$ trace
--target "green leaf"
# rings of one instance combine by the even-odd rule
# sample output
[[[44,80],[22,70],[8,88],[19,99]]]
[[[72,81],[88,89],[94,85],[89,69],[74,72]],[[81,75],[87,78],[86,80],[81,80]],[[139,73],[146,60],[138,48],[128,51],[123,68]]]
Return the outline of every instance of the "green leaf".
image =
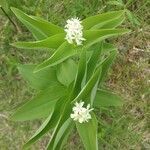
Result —
[[[131,11],[127,10],[126,9],[126,13],[129,20],[132,24],[132,25],[136,25],[139,26],[140,25],[140,21],[138,19]]]
[[[102,54],[105,54],[115,50],[117,50],[117,49],[114,45],[109,43],[105,41],[104,43],[104,41],[102,42],[103,44]],[[91,46],[88,50],[89,51],[94,51],[96,48],[97,47],[99,47],[97,46],[101,44],[99,43],[96,44]],[[90,52],[90,56],[91,58],[91,54],[93,53]]]
[[[93,16],[87,18],[82,21],[82,24],[84,28],[84,30],[88,30],[92,28],[92,27],[95,28],[94,26],[96,26],[97,29],[101,27],[101,25],[105,24],[105,23],[116,19],[117,18],[118,18],[124,14],[124,11],[122,10],[120,11],[114,11],[110,12],[97,15]]]
[[[46,60],[42,63],[36,67],[34,71],[37,72],[48,67],[56,65],[62,62],[71,56],[74,56],[72,55],[76,54],[76,49],[72,47],[74,46],[66,42],[64,42],[57,50],[50,58]]]
[[[38,94],[31,100],[26,103],[17,110],[11,117],[12,120],[17,121],[22,121],[31,120],[39,118],[46,117],[51,113],[54,108],[56,101],[61,97],[65,95],[66,95],[66,91],[65,87],[59,84],[56,84],[56,85],[48,87],[48,88],[42,91]]]
[[[106,77],[108,71],[110,67],[114,61],[117,55],[117,51],[115,50],[111,52],[105,62],[103,63],[102,68],[102,73],[100,78],[100,82],[104,81],[104,80]]]
[[[88,96],[91,92],[93,88],[96,84],[99,79],[99,82],[101,82],[103,78],[106,74],[109,67],[111,63],[114,59],[114,58],[116,55],[116,51],[113,51],[111,54],[99,63],[95,71],[89,80],[80,92],[73,101],[73,102],[78,101],[82,99],[86,99],[85,100],[84,100],[86,103],[89,103],[89,101],[87,102],[86,100],[87,96],[88,98]]]
[[[85,123],[80,123],[76,122],[76,124],[77,130],[81,138],[83,143],[86,150],[98,150],[98,146],[97,135],[97,120],[93,112],[92,117],[92,119]]]
[[[43,40],[31,42],[17,42],[10,44],[13,46],[18,47],[16,48],[31,49],[56,49],[65,41],[64,37],[64,33],[59,33],[61,34],[57,34],[49,37]]]
[[[47,88],[49,86],[56,85],[54,84],[58,83],[58,81],[56,75],[56,69],[53,67],[46,68],[46,69],[36,73],[33,73],[33,71],[36,66],[37,65],[28,65],[30,64],[23,65],[19,64],[21,65],[18,65],[19,73],[22,75],[24,79],[28,81],[29,83],[33,88],[41,90]]]
[[[87,73],[87,81],[89,80],[95,70],[97,65],[99,61],[100,60],[102,59],[102,55],[101,55],[104,50],[103,51],[104,45],[104,44],[102,41],[100,44],[96,44],[96,48],[95,46],[96,49],[94,50],[92,55],[88,62]],[[90,102],[92,106],[93,104],[93,102],[95,98],[96,93],[99,83],[100,76],[99,76],[96,83],[91,92],[90,98]]]
[[[54,143],[56,137],[58,133],[58,132],[65,121],[66,120],[68,119],[70,112],[71,114],[72,108],[71,110],[72,106],[70,103],[71,100],[74,99],[81,89],[81,85],[83,80],[85,76],[86,66],[86,50],[84,49],[82,49],[79,62],[78,65],[78,69],[76,78],[73,86],[73,90],[70,95],[69,99],[66,104],[64,108],[64,111],[62,112],[61,121],[60,119],[59,123],[54,132],[53,135],[52,139],[49,144],[48,147],[50,149]]]
[[[94,106],[96,107],[100,107],[98,108],[102,107],[117,106],[122,106],[123,103],[121,98],[117,95],[116,94],[111,92],[107,90],[98,89],[96,95],[94,102]]]
[[[88,81],[91,76],[92,75],[94,71],[96,66],[101,54],[102,48],[102,44],[103,43],[99,44],[100,43],[96,44],[94,48],[95,48],[93,51],[93,52],[87,64],[87,78],[86,76],[87,80]]]
[[[74,83],[72,92],[70,94],[68,101],[67,100],[65,107],[64,105],[64,110],[62,112],[61,118],[53,133],[52,139],[49,144],[48,147],[50,150],[53,145],[56,137],[60,129],[64,123],[69,117],[72,110],[72,105],[70,103],[71,100],[78,94],[81,89],[81,84],[85,75],[86,65],[86,51],[84,48],[81,53],[80,59],[79,61],[77,75]]]
[[[48,116],[48,117],[40,127],[35,133],[24,146],[24,148],[28,148],[30,146],[45,134],[50,130],[56,126],[60,118],[60,114],[62,113],[62,109],[64,109],[64,105],[66,101],[66,97],[63,97],[61,98],[56,102],[55,107],[53,113]]]
[[[87,48],[94,44],[103,40],[107,38],[109,38],[115,36],[121,35],[129,32],[129,30],[125,29],[102,29],[100,30],[89,30],[84,32],[84,37],[86,40],[84,43],[84,47]]]
[[[104,22],[100,24],[96,25],[95,26],[91,28],[91,30],[100,29],[106,29],[115,28],[120,25],[122,24],[125,19],[125,18],[124,14],[120,16],[111,20]]]
[[[100,77],[99,77],[96,83],[91,92],[90,99],[91,106],[93,106],[94,101],[96,94],[99,84],[99,81]]]
[[[18,48],[31,49],[55,49],[60,48],[58,47],[62,45],[65,40],[64,37],[65,36],[64,33],[62,33],[50,37],[43,40],[32,42],[17,42],[10,45],[14,46]],[[126,29],[102,29],[100,30],[88,30],[84,32],[84,37],[86,40],[83,45],[86,49],[87,48],[96,43],[110,37],[115,36],[121,35],[126,33],[130,31]],[[70,44],[66,42],[65,41],[66,45],[70,45],[71,48],[71,44]],[[73,45],[72,46],[73,48]]]
[[[85,101],[84,99],[86,99],[89,94],[90,94],[98,79],[101,73],[101,65],[103,64],[100,63],[97,68],[95,72],[94,72],[92,76],[83,88],[73,101],[73,102],[78,101],[82,99]],[[85,102],[88,103],[90,102]]]
[[[105,42],[103,42],[103,48],[102,52],[103,54],[110,53],[112,51],[117,51],[117,48],[113,45],[109,43]]]
[[[69,59],[63,62],[57,66],[57,69],[56,73],[58,81],[65,85],[65,86],[69,86],[69,85],[75,78],[77,70],[77,66],[75,62],[71,59]]]
[[[64,32],[62,28],[42,19],[36,18],[38,17],[33,17],[26,14],[20,10],[16,8],[11,7],[11,9],[18,19],[26,26],[36,39],[43,39],[48,37],[59,33],[63,33]]]
[[[70,118],[68,119],[67,119],[63,125],[61,127],[58,132],[53,145],[49,145],[47,149],[49,150],[53,147],[54,150],[57,149],[62,149],[62,147],[66,141],[69,135],[71,130],[72,130],[74,126],[73,122],[71,118]]]
[[[26,144],[25,142],[25,146],[24,144],[23,149],[27,149],[28,148],[34,143],[41,137],[49,131],[49,127],[48,126],[50,121],[53,114],[52,112],[48,117],[43,123],[40,127],[35,133],[29,140]]]
[[[87,68],[86,64],[87,66],[86,61],[86,49],[82,49],[82,51],[80,55],[80,59],[78,64],[77,75],[73,86],[73,90],[71,94],[71,99],[74,99],[78,94],[81,90],[82,86],[82,83],[84,78],[86,74],[86,66]]]
[[[60,118],[57,123],[57,125],[56,125],[54,130],[50,141],[48,145],[47,149],[50,149],[51,150],[53,146],[58,133],[67,119],[70,117],[70,114],[72,110],[72,105],[71,107],[69,99],[66,99],[66,101],[62,107],[62,111],[61,109],[59,116],[60,116]],[[61,145],[57,145],[57,147],[61,146],[63,144],[63,140],[66,140],[62,138],[62,140],[60,142]],[[63,134],[64,138],[66,138],[65,135],[64,136]]]

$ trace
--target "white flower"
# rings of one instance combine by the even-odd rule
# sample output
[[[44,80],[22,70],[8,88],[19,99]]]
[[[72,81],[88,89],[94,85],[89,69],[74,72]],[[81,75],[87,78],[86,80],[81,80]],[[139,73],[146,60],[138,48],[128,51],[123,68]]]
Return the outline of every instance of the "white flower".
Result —
[[[64,38],[69,42],[67,43],[73,44],[74,42],[78,45],[82,45],[82,41],[86,40],[83,38],[83,33],[82,29],[83,31],[83,26],[81,25],[81,21],[77,18],[72,18],[67,20],[67,24],[65,26],[66,37]]]
[[[90,104],[88,104],[86,108],[84,106],[83,108],[84,102],[79,102],[81,103],[76,102],[75,105],[72,110],[73,110],[73,112],[70,116],[74,121],[78,121],[79,123],[88,122],[89,119],[91,119],[91,114],[90,113],[93,109],[94,108],[90,109]]]

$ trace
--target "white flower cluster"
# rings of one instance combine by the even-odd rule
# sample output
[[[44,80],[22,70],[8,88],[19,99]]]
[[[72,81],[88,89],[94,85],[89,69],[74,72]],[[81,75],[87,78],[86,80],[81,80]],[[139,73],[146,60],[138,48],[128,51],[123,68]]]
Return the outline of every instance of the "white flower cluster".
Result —
[[[77,18],[72,18],[67,20],[67,24],[65,26],[66,37],[64,38],[69,42],[67,43],[73,44],[74,42],[78,45],[82,45],[82,41],[86,40],[83,38],[83,33],[82,29],[83,31],[83,26],[81,25],[81,21]]]
[[[91,117],[90,113],[93,109],[94,108],[90,109],[90,104],[87,105],[87,108],[83,107],[84,103],[85,102],[79,102],[81,103],[76,102],[75,105],[72,110],[73,110],[73,112],[70,116],[74,121],[78,121],[79,123],[88,122],[89,119],[91,119]]]

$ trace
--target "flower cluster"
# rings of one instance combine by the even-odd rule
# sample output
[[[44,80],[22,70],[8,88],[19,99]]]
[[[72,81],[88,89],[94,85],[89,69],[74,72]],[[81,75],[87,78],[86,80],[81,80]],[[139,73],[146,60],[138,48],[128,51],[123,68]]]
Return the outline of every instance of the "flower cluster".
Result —
[[[67,24],[65,26],[66,37],[64,38],[69,42],[67,43],[73,44],[74,42],[78,45],[82,45],[82,41],[86,40],[83,38],[83,33],[82,29],[83,31],[83,26],[81,25],[81,21],[77,18],[72,18],[67,20]]]
[[[70,116],[74,121],[78,121],[79,123],[88,122],[89,119],[91,119],[91,117],[90,113],[93,109],[94,108],[90,109],[90,104],[88,104],[86,108],[84,106],[83,108],[84,102],[79,102],[81,103],[76,102],[75,105],[72,110],[73,110],[73,112]]]

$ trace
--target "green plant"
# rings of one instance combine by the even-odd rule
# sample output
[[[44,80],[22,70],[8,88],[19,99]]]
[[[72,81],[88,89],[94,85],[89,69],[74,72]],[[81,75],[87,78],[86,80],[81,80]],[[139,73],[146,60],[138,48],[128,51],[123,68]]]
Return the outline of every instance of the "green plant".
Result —
[[[112,9],[112,6],[116,6],[118,9],[122,9],[126,10],[126,15],[128,19],[134,27],[139,26],[140,25],[140,21],[138,17],[137,18],[136,14],[133,14],[135,13],[129,10],[129,9],[133,2],[134,4],[135,0],[128,0],[126,3],[122,0],[110,0],[107,2],[108,6],[110,5]]]
[[[82,46],[78,40],[74,45],[74,38],[69,44],[65,37],[64,29],[40,18],[34,16],[30,16],[15,8],[11,8],[11,9],[20,21],[26,26],[36,39],[34,42],[18,42],[11,44],[14,46],[25,49],[42,49],[44,48],[49,50],[53,53],[48,59],[41,63],[32,65],[30,64],[23,65],[19,64],[18,68],[23,77],[29,82],[31,86],[37,90],[38,94],[31,100],[18,109],[11,117],[12,120],[21,121],[31,120],[41,118],[47,118],[42,125],[23,147],[28,147],[35,142],[49,131],[53,129],[52,137],[46,149],[61,149],[69,134],[75,126],[82,140],[84,145],[87,150],[94,150],[98,149],[97,133],[98,123],[93,109],[88,109],[91,107],[95,109],[98,108],[112,106],[119,106],[123,104],[120,97],[108,90],[104,89],[102,85],[106,75],[117,54],[117,49],[105,39],[129,32],[129,30],[115,28],[118,26],[124,21],[124,11],[114,11],[94,16],[87,18],[82,21],[83,31],[83,42]],[[75,121],[70,116],[74,108],[74,104],[79,105],[84,110],[88,111],[88,119]],[[83,104],[87,105],[87,109],[83,107]]]

